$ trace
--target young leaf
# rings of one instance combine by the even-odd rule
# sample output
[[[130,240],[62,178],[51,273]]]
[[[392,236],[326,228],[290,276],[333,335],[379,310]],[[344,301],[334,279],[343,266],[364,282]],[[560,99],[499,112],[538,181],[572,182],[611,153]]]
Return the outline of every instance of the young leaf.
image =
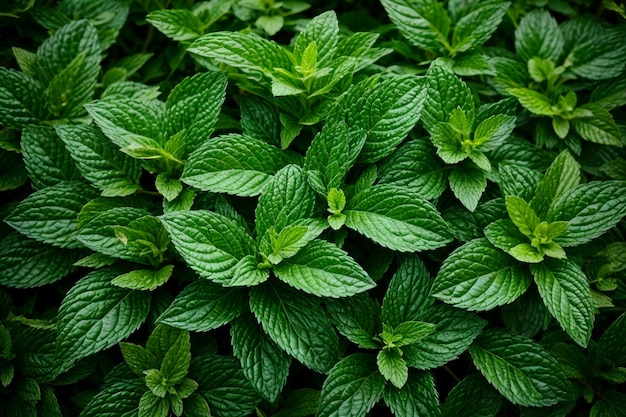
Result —
[[[166,10],[156,10],[151,12],[146,16],[146,20],[150,23],[166,36],[178,42],[185,41],[193,41],[203,34],[203,24],[198,17],[189,10],[183,9],[174,9]]]
[[[102,191],[102,195],[106,197],[123,196],[131,194],[140,189],[139,178],[142,172],[140,162],[124,154],[95,127],[86,125],[57,125],[55,129],[60,139],[64,142],[66,147],[81,173],[85,178]]]
[[[327,372],[337,360],[339,352],[339,343],[338,338],[328,318],[317,302],[313,298],[284,286],[267,283],[261,286],[253,287],[250,291],[250,308],[265,331],[277,345],[296,359],[315,371],[323,373]]]
[[[119,345],[122,354],[126,363],[137,376],[145,377],[144,371],[150,369],[155,369],[160,367],[160,364],[156,357],[148,350],[141,346],[125,342],[121,342]]]
[[[335,11],[327,11],[317,16],[310,21],[302,32],[297,37],[294,44],[294,55],[297,61],[303,62],[306,51],[313,42],[318,46],[317,53],[317,65],[323,67],[335,54],[337,44],[339,40],[339,27],[337,17]]]
[[[543,407],[555,404],[562,401],[569,400],[571,387],[567,378],[560,370],[558,362],[545,350],[538,344],[532,340],[521,336],[516,336],[500,330],[490,330],[479,337],[469,350],[475,365],[493,386],[506,398],[513,403],[525,406]]]
[[[326,300],[326,308],[331,320],[339,332],[349,340],[354,343],[363,348],[377,349],[381,347],[374,341],[374,337],[381,332],[381,320],[380,307],[369,295],[362,293],[348,298],[340,299],[330,299]]]
[[[556,113],[548,97],[542,93],[526,88],[508,88],[506,92],[518,99],[518,100],[522,106],[535,115],[552,116]]]
[[[456,249],[443,263],[440,270],[435,279],[431,292],[434,297],[460,308],[476,311],[488,310],[500,305],[508,304],[523,294],[531,283],[531,277],[524,267],[515,261],[508,255],[496,249],[485,239],[475,239]]]
[[[565,247],[576,246],[590,241],[598,237],[616,225],[626,214],[626,182],[620,181],[607,181],[601,182],[593,181],[578,186],[563,193],[552,203],[546,217],[547,222],[562,221],[568,221],[567,230],[561,235],[555,238],[555,242]]]
[[[117,343],[127,337],[141,325],[148,315],[150,302],[150,297],[148,293],[129,290],[113,286],[110,281],[121,273],[120,269],[108,268],[92,272],[72,287],[61,304],[58,315],[58,334],[56,346],[55,360],[58,365],[58,374],[66,371],[72,367],[76,361],[105,349]]]
[[[384,377],[378,371],[374,356],[361,353],[357,353],[346,357],[335,365],[331,370],[322,387],[318,417],[338,417],[345,416],[364,417],[368,412],[382,396],[385,385]]]
[[[30,238],[62,248],[75,248],[80,247],[80,243],[74,238],[77,227],[77,217],[82,207],[90,200],[96,196],[95,190],[89,186],[79,182],[62,182],[58,184],[33,193],[23,200],[17,206],[5,220],[13,228]]]
[[[441,413],[441,417],[473,417],[478,415],[486,417],[495,417],[503,405],[503,399],[500,395],[483,377],[476,373],[467,376],[451,390],[442,406]]]
[[[115,277],[111,282],[114,285],[123,288],[138,290],[144,290],[151,291],[164,284],[170,278],[173,271],[173,265],[167,265],[158,270],[135,270]]]
[[[178,385],[183,381],[189,369],[191,358],[190,348],[191,350],[190,335],[188,331],[181,331],[170,346],[163,359],[161,365],[160,370],[168,385]]]
[[[507,196],[505,200],[507,211],[511,220],[519,229],[521,233],[529,237],[533,236],[533,234],[540,221],[536,213],[527,202],[520,198],[515,196]]]
[[[231,324],[231,334],[234,356],[239,359],[244,373],[250,382],[268,401],[273,402],[277,399],[286,383],[289,372],[290,358],[272,341],[258,324],[252,315],[248,314],[235,319]]]
[[[205,280],[199,279],[186,286],[175,299],[159,317],[157,321],[172,327],[189,331],[204,332],[217,328],[229,322],[241,314],[246,308],[247,302],[244,291],[238,288],[224,288]]]
[[[523,59],[527,61],[534,57],[537,57],[557,62],[564,49],[565,40],[556,20],[550,14],[546,9],[535,9],[524,16],[520,21],[515,33],[515,47],[518,55]]]
[[[440,416],[438,393],[435,388],[434,379],[431,373],[420,371],[410,370],[407,381],[401,389],[388,385],[385,388],[383,395],[384,400],[396,417],[429,416]]]
[[[554,200],[565,192],[577,186],[580,181],[580,166],[567,150],[560,153],[554,160],[540,181],[536,189],[535,195],[530,202],[531,206],[540,217],[543,217]]]
[[[377,358],[377,367],[381,374],[396,387],[400,389],[404,386],[408,378],[408,367],[398,350],[392,349],[384,349],[379,351]]]
[[[446,224],[432,205],[407,189],[384,185],[377,185],[366,189],[349,201],[345,211],[347,226],[358,231],[375,242],[390,249],[406,252],[420,251],[438,248],[444,245],[450,241],[448,229]]]
[[[564,330],[571,336],[573,340],[581,346],[586,347],[590,338],[594,320],[594,307],[587,279],[581,270],[579,266],[568,260],[546,260],[540,264],[530,266],[532,272],[540,294],[547,308],[556,319]]]
[[[274,273],[283,281],[295,288],[320,297],[347,297],[372,288],[376,285],[359,264],[354,261],[348,254],[333,244],[320,240],[313,240],[293,256],[274,267]]]
[[[235,266],[233,272],[233,278],[228,282],[223,285],[228,286],[254,286],[266,281],[270,275],[269,269],[259,267],[259,263],[256,256],[252,255],[245,255]]]
[[[192,268],[202,276],[218,283],[226,283],[232,278],[234,268],[243,256],[255,254],[254,242],[251,236],[240,226],[236,222],[216,213],[204,210],[196,211],[177,211],[166,214],[161,217],[162,222],[169,233],[175,247],[188,264]]]
[[[473,211],[475,210],[482,195],[486,188],[487,184],[486,174],[484,170],[471,164],[461,164],[456,166],[450,173],[449,177],[450,187],[454,194],[468,210]]]

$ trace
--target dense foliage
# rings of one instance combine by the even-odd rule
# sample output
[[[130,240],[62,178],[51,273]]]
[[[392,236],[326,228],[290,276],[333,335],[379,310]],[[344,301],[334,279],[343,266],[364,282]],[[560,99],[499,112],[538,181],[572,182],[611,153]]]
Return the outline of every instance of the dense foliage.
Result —
[[[183,0],[13,0],[0,6],[0,187],[0,416],[163,417],[266,417],[577,416],[614,417],[626,415],[626,152],[626,16],[624,2],[577,0],[369,0],[365,1]]]

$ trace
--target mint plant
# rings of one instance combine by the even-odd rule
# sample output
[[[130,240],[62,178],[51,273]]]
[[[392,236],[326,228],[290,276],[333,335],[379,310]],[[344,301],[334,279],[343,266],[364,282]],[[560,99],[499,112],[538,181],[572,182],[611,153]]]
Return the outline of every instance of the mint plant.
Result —
[[[626,284],[624,110],[626,51],[622,5],[618,2],[389,0],[354,2],[135,0],[16,2],[0,8],[0,23],[7,34],[0,47],[0,191],[0,414],[4,416],[314,417],[423,416],[613,417],[626,414],[626,355],[624,348]]]

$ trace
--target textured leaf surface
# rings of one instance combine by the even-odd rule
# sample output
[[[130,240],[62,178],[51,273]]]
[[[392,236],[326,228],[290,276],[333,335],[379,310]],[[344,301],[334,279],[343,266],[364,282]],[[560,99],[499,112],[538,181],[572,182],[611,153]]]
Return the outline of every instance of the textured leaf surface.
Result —
[[[191,283],[186,287],[181,292],[160,316],[158,322],[180,329],[192,331],[205,332],[219,327],[229,322],[239,315],[246,309],[247,303],[245,292],[237,288],[224,288],[211,282],[201,279]]]
[[[626,344],[623,343],[623,335],[626,330],[626,314],[623,314],[616,319],[602,335],[598,341],[597,346],[597,354],[606,361],[616,366],[623,366],[626,362]]]
[[[134,291],[113,286],[110,281],[123,271],[111,268],[94,271],[78,282],[67,294],[60,307],[58,317],[58,332],[56,352],[56,360],[60,372],[70,369],[76,361],[112,346],[127,337],[141,325],[148,315],[150,304],[150,293]]]
[[[454,194],[468,210],[473,211],[475,210],[481,197],[487,186],[487,181],[485,171],[475,166],[463,164],[465,165],[457,165],[451,172],[449,176],[450,187]]]
[[[138,379],[133,380],[127,380],[115,382],[98,392],[88,404],[86,408],[81,412],[80,417],[136,417],[138,414],[139,401],[146,389],[144,381]]]
[[[26,126],[34,123],[40,118],[44,117],[46,113],[41,102],[41,98],[44,94],[44,87],[37,81],[31,77],[21,72],[14,70],[0,67],[0,107],[3,111],[0,115],[0,119],[5,126],[18,130]]]
[[[586,347],[591,336],[594,320],[594,307],[587,279],[579,266],[568,260],[546,260],[540,264],[530,266],[532,272],[540,294],[548,310],[557,320],[563,329],[571,336],[573,340],[581,346]]]
[[[250,308],[265,331],[277,345],[296,359],[317,372],[325,373],[333,366],[339,355],[339,341],[330,321],[316,300],[284,286],[266,284],[250,289]]]
[[[381,347],[372,339],[382,331],[381,322],[380,306],[367,294],[358,294],[344,299],[330,299],[325,302],[328,313],[331,320],[339,332],[349,340],[361,347],[375,349]]]
[[[541,218],[545,215],[552,202],[563,193],[577,186],[580,182],[580,166],[568,151],[562,151],[554,160],[546,172],[537,185],[535,195],[531,201],[530,199],[531,206]]]
[[[383,349],[378,352],[377,359],[377,366],[379,371],[384,377],[388,381],[394,386],[401,389],[406,383],[408,378],[408,368],[406,363],[399,352],[395,350]]]
[[[479,338],[470,348],[470,353],[475,365],[493,386],[506,398],[516,405],[542,407],[552,405],[570,398],[570,384],[566,377],[561,371],[557,361],[537,343],[530,339],[520,336],[513,335],[499,330],[491,330]]]
[[[210,140],[190,155],[181,178],[183,182],[205,191],[228,193],[240,196],[252,196],[260,194],[271,180],[273,175],[285,165],[285,161],[279,149],[260,140],[243,135],[228,135]]]
[[[239,225],[234,221],[224,216],[204,210],[196,211],[178,211],[165,214],[161,219],[170,236],[175,247],[188,264],[192,268],[202,276],[218,283],[227,283],[232,277],[234,267],[245,255],[255,255],[254,242],[251,236]]]
[[[170,10],[156,10],[149,13],[146,20],[168,37],[176,41],[189,41],[194,40],[202,35],[203,24],[198,17],[189,10],[183,9],[172,9]]]
[[[547,10],[541,9],[537,9],[526,14],[520,21],[515,33],[515,45],[517,53],[525,60],[527,61],[534,57],[552,60],[556,63],[563,50],[565,41],[556,21]]]
[[[495,248],[485,239],[477,239],[467,243],[454,251],[443,263],[431,290],[433,296],[445,302],[464,309],[481,311],[488,310],[500,305],[510,303],[524,293],[530,284],[531,277],[522,266],[508,255]]]
[[[505,2],[501,4],[486,4],[476,8],[462,17],[456,22],[454,32],[454,49],[458,51],[465,51],[480,46],[490,38],[492,34],[497,28],[505,14],[509,4]]]
[[[452,389],[442,406],[442,417],[473,417],[479,415],[485,417],[495,417],[503,404],[503,400],[499,393],[479,374],[474,373],[467,376],[458,384]]]
[[[383,185],[379,185],[368,188],[350,200],[344,212],[346,216],[346,225],[385,247],[395,250],[408,252],[428,250],[443,246],[450,241],[447,225],[433,206],[409,190],[403,188]]]
[[[72,248],[80,247],[80,243],[74,238],[77,227],[77,218],[80,211],[87,202],[96,196],[95,190],[89,186],[79,182],[63,182],[56,185],[33,193],[19,203],[13,212],[5,219],[8,224],[21,233],[33,239],[59,247]]]
[[[233,321],[231,325],[231,334],[234,356],[239,359],[244,373],[250,382],[268,401],[273,402],[280,394],[287,380],[290,364],[290,359],[267,335],[251,315],[245,315]]]
[[[334,366],[322,387],[318,417],[338,417],[345,416],[364,417],[381,397],[385,386],[385,379],[378,371],[375,357],[362,353],[356,353],[345,358]]]
[[[383,394],[384,400],[396,417],[431,416],[435,417],[440,415],[439,402],[438,394],[435,388],[434,379],[431,373],[422,371],[418,371],[410,370],[407,383],[400,389],[387,385]]]

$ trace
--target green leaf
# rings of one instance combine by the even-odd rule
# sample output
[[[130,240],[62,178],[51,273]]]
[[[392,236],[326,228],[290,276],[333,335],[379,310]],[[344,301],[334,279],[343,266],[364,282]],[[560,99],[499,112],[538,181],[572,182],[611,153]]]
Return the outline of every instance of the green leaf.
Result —
[[[416,256],[409,256],[403,261],[391,280],[388,287],[383,300],[382,311],[382,321],[386,324],[394,327],[404,322],[417,320],[422,317],[422,313],[430,307],[434,301],[429,295],[429,290],[432,283],[430,274],[423,262]]]
[[[126,379],[128,380],[117,381],[105,387],[92,398],[81,414],[81,417],[107,417],[111,416],[128,417],[136,417],[138,414],[139,402],[146,389],[145,383],[140,379]]]
[[[622,77],[617,77],[601,83],[592,91],[589,101],[592,103],[599,105],[609,110],[626,105],[626,80]]]
[[[626,182],[620,181],[592,181],[568,190],[559,196],[551,205],[546,217],[547,222],[562,221],[568,222],[568,229],[562,234],[553,240],[564,247],[576,246],[590,241],[598,237],[616,225],[626,214]]]
[[[241,116],[241,125],[244,135],[262,140],[274,146],[280,146],[280,122],[277,109],[267,101],[257,97],[249,96],[239,96]]]
[[[231,334],[234,356],[239,359],[244,373],[252,385],[270,402],[276,401],[287,381],[290,364],[290,359],[269,337],[258,324],[252,315],[248,314],[235,319],[231,324]]]
[[[328,242],[320,240],[313,240],[304,247],[296,254],[274,267],[274,273],[283,281],[297,289],[321,297],[347,297],[373,288],[375,284],[362,267],[337,246]]]
[[[149,312],[150,298],[149,293],[137,292],[113,286],[110,281],[121,272],[117,269],[110,268],[95,271],[86,276],[70,289],[60,306],[58,316],[58,333],[55,358],[60,373],[71,368],[76,361],[112,346],[127,337],[137,329],[146,318]]]
[[[474,132],[474,142],[481,145],[476,148],[481,151],[488,151],[498,147],[509,138],[515,126],[516,121],[516,117],[503,114],[498,114],[487,118],[478,124]]]
[[[528,237],[532,237],[537,226],[539,225],[540,221],[537,215],[530,205],[520,197],[512,196],[507,196],[505,202],[507,211],[513,223],[518,227],[520,232]]]
[[[114,285],[123,288],[138,290],[143,290],[152,291],[167,282],[173,271],[173,265],[168,265],[158,270],[135,270],[115,277],[111,282]]]
[[[167,399],[161,397],[156,395],[150,391],[146,391],[142,396],[139,402],[139,417],[167,417],[169,414],[169,404]]]
[[[568,260],[546,260],[540,264],[530,266],[541,296],[548,310],[557,320],[563,329],[571,336],[573,340],[581,346],[586,347],[590,338],[594,320],[594,307],[587,279],[581,270],[579,266]]]
[[[349,340],[360,347],[372,349],[376,349],[380,348],[379,344],[374,341],[374,337],[380,333],[381,329],[381,320],[380,307],[367,293],[363,293],[344,299],[329,299],[325,301],[327,311],[331,320],[339,332]]]
[[[624,72],[623,67],[626,62],[626,48],[623,43],[623,33],[615,28],[601,30],[602,32],[594,36],[579,41],[575,43],[567,58],[567,61],[570,65],[569,70],[580,77],[595,80],[601,80],[608,79],[620,76]]]
[[[193,41],[203,34],[204,25],[196,15],[189,10],[183,9],[172,9],[168,10],[156,10],[151,12],[146,16],[146,20],[166,36],[178,42],[185,41]]]
[[[435,279],[431,292],[434,297],[460,308],[477,311],[483,311],[512,302],[526,291],[531,281],[531,277],[522,265],[516,262],[508,255],[496,249],[485,239],[475,239],[454,250],[443,263]]]
[[[139,178],[142,172],[140,162],[124,154],[96,128],[88,125],[57,125],[55,129],[60,139],[62,140],[81,173],[85,178],[102,191],[102,195],[107,197],[124,196],[131,194],[140,189]]]
[[[327,316],[315,299],[287,287],[267,283],[261,286],[256,286],[250,290],[250,308],[265,331],[278,346],[296,359],[315,371],[325,373],[333,366],[339,355],[339,343],[338,338]]]
[[[382,0],[381,2],[390,19],[398,28],[404,37],[413,45],[436,53],[442,49],[443,44],[447,44],[447,37],[450,30],[451,20],[442,4],[434,1],[424,0]]]
[[[375,242],[390,249],[407,252],[420,251],[434,249],[442,246],[450,241],[447,225],[433,206],[408,189],[384,185],[377,185],[366,189],[350,200],[344,212],[347,226],[358,231]]]
[[[4,170],[0,174],[0,191],[3,191],[15,189],[25,184],[28,178],[22,157],[18,154],[14,152],[11,152],[0,149],[0,163]]]
[[[529,263],[537,263],[541,262],[544,258],[544,253],[540,250],[527,243],[521,243],[509,249],[507,252],[517,260],[522,262]]]
[[[468,210],[473,211],[475,210],[481,197],[487,186],[486,174],[484,170],[471,164],[462,164],[456,166],[450,173],[449,177],[450,187],[454,194]]]
[[[558,362],[545,350],[538,344],[531,339],[515,335],[499,330],[490,330],[477,339],[475,343],[470,348],[470,353],[477,368],[498,391],[512,403],[527,406],[543,407],[555,404],[570,399],[570,384],[566,377],[559,368]]]
[[[475,314],[444,305],[436,305],[427,309],[419,318],[427,323],[436,323],[436,327],[426,336],[410,345],[403,347],[404,357],[409,367],[421,369],[435,369],[458,358],[470,345],[480,333],[486,322]]]
[[[396,417],[429,416],[439,416],[440,414],[438,395],[434,383],[434,379],[431,373],[427,372],[410,370],[408,380],[401,389],[388,385],[385,388],[383,395],[384,400]]]
[[[480,46],[488,40],[497,28],[505,14],[509,4],[507,2],[500,4],[489,4],[481,5],[462,17],[456,22],[454,30],[452,47],[456,52],[466,51]]]
[[[179,211],[167,213],[161,217],[163,224],[169,233],[174,246],[190,267],[203,277],[207,278],[217,283],[226,283],[232,278],[234,269],[237,264],[244,256],[255,254],[254,242],[251,236],[239,225],[234,221],[219,214],[204,210],[195,211]]]
[[[171,347],[184,331],[179,329],[161,324],[158,324],[151,333],[146,343],[146,350],[155,356],[159,364],[163,361]]]
[[[396,326],[391,332],[393,339],[399,339],[393,341],[393,345],[400,347],[413,344],[432,333],[436,326],[433,324],[420,321],[406,321]],[[383,328],[383,339],[385,338],[384,333],[389,332],[384,323]]]
[[[160,369],[163,376],[166,379],[169,386],[173,386],[182,383],[189,369],[191,358],[190,348],[191,350],[190,335],[188,331],[181,331],[169,348],[163,359]]]
[[[267,280],[270,276],[269,269],[261,268],[256,256],[251,255],[247,255],[240,260],[234,268],[233,277],[225,286],[252,286],[257,285]]]
[[[567,150],[560,153],[554,160],[537,186],[535,195],[530,202],[531,206],[539,216],[543,217],[554,200],[565,192],[577,186],[580,181],[580,166]]]
[[[319,403],[320,391],[308,388],[303,388],[294,391],[291,393],[285,402],[285,406],[278,412],[272,415],[272,417],[305,417],[313,415],[317,412]]]
[[[193,282],[183,289],[175,299],[159,317],[157,321],[166,325],[180,329],[191,331],[205,332],[219,327],[231,321],[245,311],[247,303],[245,292],[238,288],[225,288],[201,279]]]
[[[499,165],[499,171],[500,179],[498,184],[505,197],[510,196],[517,196],[529,202],[535,195],[535,191],[543,176],[537,171],[516,164],[504,162]]]
[[[81,175],[69,154],[68,150],[64,144],[55,133],[53,129],[45,126],[30,125],[25,127],[22,133],[21,146],[25,166],[34,188],[41,189],[52,186],[64,181],[77,181],[81,179]]]
[[[565,41],[562,33],[555,18],[553,18],[547,10],[541,9],[536,9],[523,16],[515,32],[515,47],[518,55],[527,62],[532,58],[537,57],[557,62],[564,49]]]
[[[331,370],[322,387],[318,417],[336,417],[345,416],[364,417],[373,407],[383,394],[385,383],[384,377],[379,373],[374,356],[361,353],[357,353],[346,357],[336,364]]]
[[[441,417],[473,417],[478,415],[486,417],[495,417],[504,404],[502,398],[496,390],[479,374],[474,373],[467,376],[451,390],[442,406]]]
[[[614,321],[602,335],[598,341],[596,347],[597,357],[610,364],[613,366],[623,366],[626,362],[626,344],[623,343],[623,339],[622,337],[626,328],[626,314],[622,314]]]
[[[589,103],[581,106],[577,109],[586,110],[590,113],[588,116],[575,118],[570,121],[575,131],[584,139],[588,141],[605,145],[609,145],[621,147],[624,146],[620,129],[607,109],[596,104]]]
[[[44,101],[41,99],[44,95],[44,88],[42,84],[24,73],[3,67],[0,67],[0,107],[2,111],[0,114],[0,120],[2,124],[12,129],[19,130],[28,125],[35,124],[37,120],[45,118],[48,112],[44,110]]]
[[[188,376],[199,384],[197,392],[206,400],[212,413],[219,417],[239,417],[249,415],[260,401],[260,397],[248,381],[235,358],[231,356],[223,356],[208,354],[203,354],[192,359],[190,371]]]
[[[430,200],[439,197],[447,187],[445,165],[436,155],[436,151],[430,141],[425,139],[417,139],[408,142],[396,150],[382,165],[379,170],[379,184],[386,184],[414,189],[423,199]]]
[[[396,387],[400,389],[404,386],[408,378],[408,368],[406,363],[402,358],[398,350],[392,349],[384,349],[379,351],[377,358],[377,367],[381,374]]]
[[[96,196],[95,190],[84,183],[76,182],[63,182],[33,193],[20,202],[17,206],[5,220],[10,226],[28,237],[41,242],[64,248],[75,248],[80,247],[80,243],[74,238],[77,227],[77,216],[84,204]]]
[[[149,351],[141,346],[125,342],[119,342],[120,349],[126,363],[135,374],[143,378],[145,376],[144,372],[145,370],[158,368],[160,364],[156,357]]]
[[[80,255],[70,250],[57,248],[27,238],[16,232],[12,232],[2,239],[0,247],[0,284],[11,288],[32,288],[54,283],[64,277],[71,272],[74,263]]]
[[[552,116],[556,114],[556,112],[547,96],[539,92],[525,88],[508,88],[506,92],[518,99],[518,100],[522,106],[535,115]]]
[[[488,57],[480,52],[468,52],[456,57],[453,64],[453,71],[456,75],[461,76],[490,75],[495,75],[495,70]]]
[[[594,404],[590,412],[590,417],[618,417],[626,412],[626,395],[616,391],[608,391],[601,399]]]

